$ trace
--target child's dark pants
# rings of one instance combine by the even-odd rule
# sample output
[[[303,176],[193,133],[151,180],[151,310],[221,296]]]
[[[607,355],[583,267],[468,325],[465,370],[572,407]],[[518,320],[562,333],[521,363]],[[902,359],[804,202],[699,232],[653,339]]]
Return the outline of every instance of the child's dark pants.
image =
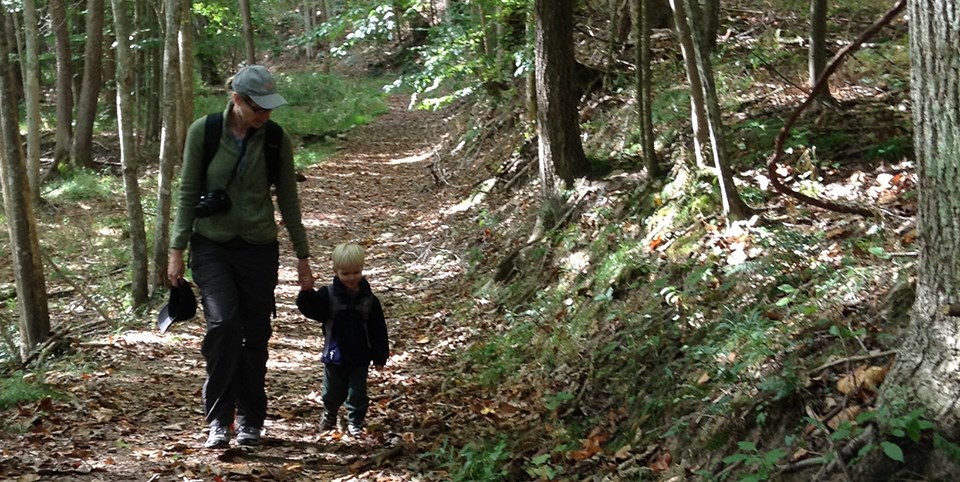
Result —
[[[346,402],[348,420],[351,425],[362,428],[369,405],[369,399],[367,393],[367,385],[368,365],[348,365],[344,366],[329,364],[325,364],[322,394],[325,416],[329,420],[336,420],[336,415],[340,406]]]

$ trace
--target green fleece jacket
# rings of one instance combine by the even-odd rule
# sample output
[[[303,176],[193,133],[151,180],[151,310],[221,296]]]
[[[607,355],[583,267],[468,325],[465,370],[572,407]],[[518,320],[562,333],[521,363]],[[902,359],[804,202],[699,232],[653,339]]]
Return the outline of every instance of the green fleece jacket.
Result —
[[[203,150],[206,116],[196,120],[189,128],[186,139],[177,204],[177,212],[171,239],[171,248],[182,250],[186,248],[191,235],[195,233],[216,242],[227,242],[237,237],[252,244],[266,244],[278,240],[278,231],[264,151],[266,128],[261,128],[248,135],[245,160],[234,176],[234,169],[241,153],[241,145],[228,133],[227,120],[233,103],[227,103],[219,147],[207,170],[206,185],[202,185]],[[284,132],[280,153],[280,168],[276,184],[277,206],[298,258],[302,259],[309,256],[309,249],[300,209],[291,138]],[[225,188],[233,204],[229,211],[204,218],[196,218],[194,210],[202,193]]]

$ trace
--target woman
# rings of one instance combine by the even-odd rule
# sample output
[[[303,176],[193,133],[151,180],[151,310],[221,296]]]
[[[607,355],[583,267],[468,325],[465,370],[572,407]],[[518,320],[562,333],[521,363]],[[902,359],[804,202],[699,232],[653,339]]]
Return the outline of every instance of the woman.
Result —
[[[208,374],[202,390],[209,433],[205,448],[229,448],[232,424],[237,423],[237,443],[241,445],[259,445],[267,404],[264,384],[268,354],[267,344],[272,332],[270,316],[275,313],[274,290],[278,282],[279,254],[278,232],[271,195],[271,185],[275,186],[279,210],[299,261],[297,267],[301,289],[313,289],[314,280],[308,260],[310,253],[300,210],[290,137],[277,127],[273,131],[279,139],[279,148],[266,148],[271,111],[287,102],[277,93],[275,80],[265,67],[253,65],[242,69],[229,81],[230,99],[217,125],[216,114],[199,119],[192,124],[187,134],[175,222],[173,227],[168,272],[170,283],[177,287],[185,273],[183,253],[189,242],[191,267],[195,284],[199,286],[206,326],[202,349]],[[212,135],[212,143],[204,144],[205,135]]]

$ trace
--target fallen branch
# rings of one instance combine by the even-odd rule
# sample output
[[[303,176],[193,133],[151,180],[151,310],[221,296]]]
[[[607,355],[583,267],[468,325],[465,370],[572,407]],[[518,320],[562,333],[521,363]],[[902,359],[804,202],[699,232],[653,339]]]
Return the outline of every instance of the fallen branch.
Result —
[[[405,449],[405,444],[399,444],[389,448],[378,453],[371,457],[371,461],[376,467],[381,467],[385,461],[389,459],[400,455],[404,453]]]
[[[805,100],[793,113],[785,123],[776,139],[774,153],[768,164],[768,176],[775,189],[781,193],[788,195],[802,202],[828,210],[842,213],[857,214],[870,217],[874,217],[874,212],[861,207],[847,206],[833,202],[812,197],[793,190],[784,185],[777,171],[777,165],[783,155],[785,142],[793,126],[802,112],[808,108],[826,88],[828,79],[838,68],[847,55],[855,51],[867,40],[871,38],[883,27],[890,23],[906,7],[906,0],[898,0],[890,10],[855,40],[837,53],[816,82],[812,90]]]
[[[862,355],[849,357],[836,360],[826,363],[812,370],[811,373],[819,372],[826,369],[843,363],[862,361],[898,354],[898,350],[889,350],[883,352],[867,355]]]
[[[73,332],[80,331],[103,322],[113,325],[114,323],[112,319],[99,304],[94,301],[85,290],[64,273],[46,252],[41,250],[45,261],[52,267],[54,271],[61,279],[72,287],[75,292],[79,294],[84,301],[86,305],[92,307],[101,316],[102,320],[95,320],[79,326],[62,326],[52,331],[50,335],[43,343],[36,347],[21,363],[22,368],[25,368],[35,360],[40,364],[56,347],[60,346],[60,342]]]

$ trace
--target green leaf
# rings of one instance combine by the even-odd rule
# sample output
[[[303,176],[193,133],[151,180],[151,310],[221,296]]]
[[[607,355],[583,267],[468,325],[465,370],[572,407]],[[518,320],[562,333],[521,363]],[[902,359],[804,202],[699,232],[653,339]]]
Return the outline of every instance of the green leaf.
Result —
[[[902,449],[897,445],[891,442],[885,441],[881,442],[881,446],[886,456],[893,460],[900,462],[904,462],[904,457]]]
[[[906,423],[906,432],[908,437],[914,442],[919,442],[922,432],[922,430],[916,420]]]
[[[793,294],[797,292],[797,289],[792,286],[788,284],[783,284],[779,286],[778,285],[778,289],[783,292],[787,294]]]
[[[869,247],[869,252],[874,255],[882,259],[888,259],[892,257],[883,247],[875,246],[870,248]]]
[[[757,450],[756,446],[753,442],[745,441],[739,441],[738,444],[739,449],[742,450],[754,452],[758,451]]]
[[[550,454],[542,454],[542,455],[532,458],[531,461],[534,465],[542,465],[548,461],[549,461],[551,457]]]
[[[863,425],[863,424],[876,418],[876,411],[865,411],[858,414],[856,418],[857,425]]]
[[[766,453],[763,458],[764,462],[770,465],[774,464],[778,461],[783,458],[787,455],[786,451],[779,448]]]
[[[734,454],[727,457],[723,459],[725,464],[731,464],[747,460],[751,457],[745,454],[737,453],[739,454]]]

